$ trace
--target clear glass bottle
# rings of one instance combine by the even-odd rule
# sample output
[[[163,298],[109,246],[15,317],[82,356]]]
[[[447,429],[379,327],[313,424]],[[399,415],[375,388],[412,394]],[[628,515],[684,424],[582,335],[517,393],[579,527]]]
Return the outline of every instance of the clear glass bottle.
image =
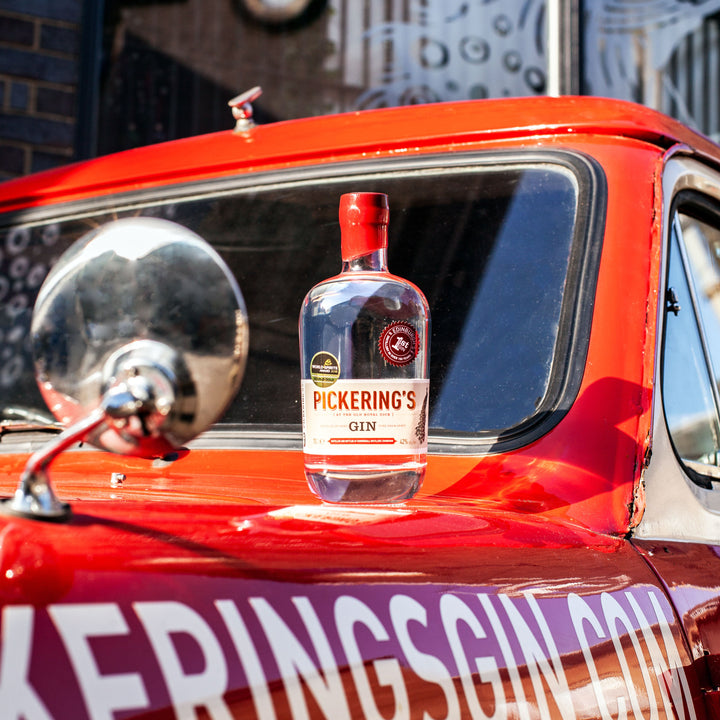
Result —
[[[341,196],[340,207],[342,271],[312,288],[303,302],[299,320],[305,474],[312,491],[323,500],[334,502],[396,502],[409,498],[419,489],[426,470],[429,385],[429,309],[423,293],[412,283],[387,272],[388,199],[383,193],[351,193]]]

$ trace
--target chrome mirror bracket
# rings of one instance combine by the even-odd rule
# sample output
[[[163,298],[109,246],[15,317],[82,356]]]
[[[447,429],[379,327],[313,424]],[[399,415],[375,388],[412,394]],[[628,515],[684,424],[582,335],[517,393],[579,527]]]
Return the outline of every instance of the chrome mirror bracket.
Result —
[[[155,442],[158,454],[176,449],[163,435],[164,422],[171,423],[173,414],[187,397],[194,399],[195,390],[191,380],[186,377],[187,369],[181,366],[181,358],[168,347],[155,341],[141,340],[126,345],[111,356],[105,365],[105,390],[100,407],[78,422],[68,428],[29,458],[14,496],[0,504],[0,511],[18,516],[54,521],[66,521],[71,515],[70,505],[57,499],[51,485],[48,467],[56,457],[75,443],[90,440],[107,432],[119,434],[124,444],[123,450],[128,454],[144,445]]]
[[[68,428],[29,458],[13,497],[0,501],[0,513],[51,521],[68,521],[71,507],[57,498],[50,483],[49,466],[55,458],[76,443],[84,441],[113,453],[148,458],[167,457],[215,422],[235,395],[243,376],[248,350],[248,319],[242,295],[230,270],[209,244],[183,226],[152,218],[131,218],[108,223],[80,239],[61,257],[43,284],[34,309],[31,329],[39,389],[54,415]]]
[[[0,502],[0,513],[55,522],[64,522],[71,517],[71,508],[69,504],[60,501],[54,493],[49,476],[49,465],[57,456],[74,444],[82,441],[105,421],[105,413],[100,408],[86,418],[68,428],[32,455],[27,462],[14,496]]]

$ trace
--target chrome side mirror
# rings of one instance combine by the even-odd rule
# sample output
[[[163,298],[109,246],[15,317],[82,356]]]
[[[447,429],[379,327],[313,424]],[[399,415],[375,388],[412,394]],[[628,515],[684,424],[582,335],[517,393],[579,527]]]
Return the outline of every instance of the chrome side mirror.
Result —
[[[1,504],[2,511],[40,519],[63,520],[69,516],[69,507],[56,498],[48,477],[48,465],[62,451],[82,439],[110,452],[151,458],[168,456],[215,422],[230,403],[240,385],[248,353],[248,324],[244,301],[233,275],[219,256],[203,239],[181,225],[153,218],[130,218],[108,223],[80,238],[60,259],[42,285],[34,310],[31,330],[39,389],[53,414],[68,428],[29,459],[14,497]]]

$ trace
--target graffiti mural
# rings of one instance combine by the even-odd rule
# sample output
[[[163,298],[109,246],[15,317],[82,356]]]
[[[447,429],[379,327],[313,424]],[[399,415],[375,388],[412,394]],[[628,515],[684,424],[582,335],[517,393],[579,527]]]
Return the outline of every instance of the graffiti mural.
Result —
[[[447,100],[542,94],[546,85],[545,0],[470,0],[449,2],[445,0],[412,0],[399,18],[375,22],[367,27],[363,37],[367,55],[377,60],[370,63],[360,86],[366,88],[356,99],[356,108],[393,106]]]
[[[673,115],[682,121],[709,134],[717,134],[720,130],[720,116],[716,91],[720,74],[720,0],[601,0],[587,4],[584,19],[584,93],[631,100],[642,103]]]

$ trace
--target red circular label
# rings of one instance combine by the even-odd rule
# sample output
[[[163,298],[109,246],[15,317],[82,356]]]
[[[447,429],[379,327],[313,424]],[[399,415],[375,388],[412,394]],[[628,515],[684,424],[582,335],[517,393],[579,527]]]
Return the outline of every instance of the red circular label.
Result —
[[[417,332],[413,326],[406,322],[395,322],[384,328],[379,341],[379,349],[385,360],[389,363],[398,366],[403,366],[413,361],[417,355],[419,349]]]

